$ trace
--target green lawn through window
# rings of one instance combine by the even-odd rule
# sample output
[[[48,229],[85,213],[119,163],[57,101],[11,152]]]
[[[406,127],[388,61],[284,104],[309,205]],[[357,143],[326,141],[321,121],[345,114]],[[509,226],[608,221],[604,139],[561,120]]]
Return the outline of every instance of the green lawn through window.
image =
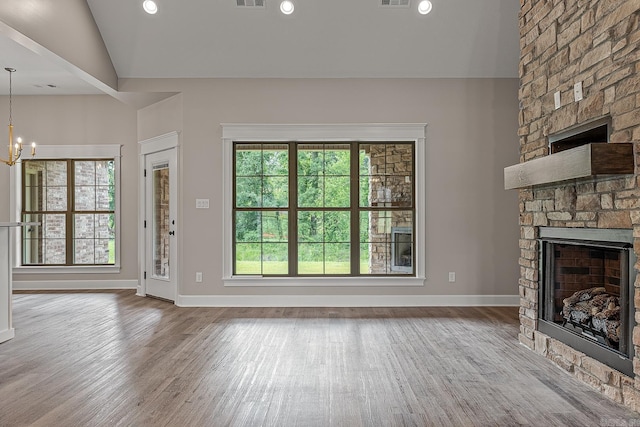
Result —
[[[318,262],[308,261],[303,261],[298,264],[299,274],[307,275],[322,274],[342,274],[350,269],[350,265],[349,261]],[[262,263],[259,261],[237,261],[236,267],[238,275],[247,274],[255,274],[260,271],[261,264],[264,268],[263,274],[287,274],[288,265],[286,261],[274,261]],[[366,274],[369,270],[368,262],[362,262],[360,267],[361,273]],[[323,272],[323,265],[325,270]]]

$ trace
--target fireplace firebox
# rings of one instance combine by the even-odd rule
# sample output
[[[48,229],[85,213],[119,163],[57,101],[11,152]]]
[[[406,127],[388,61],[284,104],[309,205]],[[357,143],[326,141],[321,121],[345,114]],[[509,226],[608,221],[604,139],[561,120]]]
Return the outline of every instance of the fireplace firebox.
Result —
[[[633,286],[635,279],[634,266],[636,259],[633,249],[633,235],[631,230],[540,227],[540,274],[538,330],[628,375],[633,376],[633,355],[632,332],[634,323]]]

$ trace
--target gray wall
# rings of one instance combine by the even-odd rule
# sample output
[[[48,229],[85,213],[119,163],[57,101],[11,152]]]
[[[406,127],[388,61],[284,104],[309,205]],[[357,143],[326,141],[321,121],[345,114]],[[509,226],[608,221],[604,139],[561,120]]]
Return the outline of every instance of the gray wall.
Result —
[[[81,274],[48,276],[44,275],[22,274],[14,280],[27,281],[60,280],[137,280],[137,207],[138,199],[137,176],[138,163],[136,129],[136,110],[106,95],[93,95],[89,96],[13,96],[13,113],[14,137],[23,136],[26,141],[34,140],[41,145],[85,145],[122,144],[121,175],[122,182],[121,191],[121,267],[121,274]],[[0,198],[3,202],[0,206],[0,222],[11,220],[9,205],[10,196],[9,189],[10,168],[0,163]],[[0,97],[0,120],[8,117],[8,96]],[[3,125],[0,139],[4,146],[7,139],[6,129]],[[6,152],[3,148],[0,152],[0,157],[7,158]],[[25,154],[29,155],[29,149],[25,149]]]
[[[518,162],[518,119],[518,79],[143,79],[122,79],[119,89],[129,91],[182,91],[180,96],[138,111],[138,139],[145,139],[174,130],[181,131],[181,246],[182,268],[179,293],[186,295],[295,294],[303,295],[351,294],[518,295],[518,211],[517,192],[503,190],[503,168]],[[413,288],[224,288],[221,281],[222,273],[222,162],[221,123],[405,123],[427,122],[427,214],[426,287]],[[211,199],[211,209],[195,209],[195,198]],[[195,283],[195,271],[204,272],[204,283]],[[449,271],[456,271],[456,283],[448,283]]]
[[[518,205],[516,192],[503,190],[503,167],[518,162],[517,115],[518,79],[302,79],[191,79],[187,80],[123,80],[122,91],[178,91],[179,95],[137,111],[107,96],[68,96],[14,97],[14,123],[18,132],[43,144],[122,144],[122,271],[120,275],[72,275],[49,277],[20,275],[19,280],[100,280],[137,278],[137,141],[175,130],[181,131],[181,232],[180,248],[182,263],[179,293],[184,295],[309,294],[317,295],[346,294],[516,295],[518,276]],[[422,287],[396,288],[225,288],[222,284],[222,210],[219,202],[222,198],[222,162],[221,123],[428,123],[427,138],[426,286]],[[0,199],[8,201],[9,168],[0,164]],[[195,209],[195,198],[210,198],[212,207],[207,210]],[[9,220],[8,202],[0,205],[0,221]],[[0,117],[8,117],[6,97],[0,97]],[[204,282],[195,284],[195,271],[204,272]],[[448,271],[456,271],[456,283],[448,283]]]

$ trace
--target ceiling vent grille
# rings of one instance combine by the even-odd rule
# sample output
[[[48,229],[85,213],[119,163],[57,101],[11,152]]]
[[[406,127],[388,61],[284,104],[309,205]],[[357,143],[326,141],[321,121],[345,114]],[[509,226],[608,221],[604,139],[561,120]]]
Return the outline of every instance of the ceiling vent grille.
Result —
[[[409,5],[409,1],[411,0],[381,0],[381,6],[385,6],[404,7],[408,7]]]
[[[237,6],[240,7],[253,7],[264,8],[265,6],[265,0],[237,0]]]

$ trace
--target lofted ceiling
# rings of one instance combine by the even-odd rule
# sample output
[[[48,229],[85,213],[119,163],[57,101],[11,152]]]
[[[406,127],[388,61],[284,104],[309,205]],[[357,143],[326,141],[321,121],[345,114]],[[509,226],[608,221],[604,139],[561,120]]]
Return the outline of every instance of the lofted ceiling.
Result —
[[[442,78],[517,78],[519,52],[518,16],[519,0],[432,0],[434,10],[424,17],[416,12],[416,0],[410,0],[408,7],[380,5],[382,0],[294,0],[296,10],[288,17],[279,12],[279,0],[266,0],[263,8],[237,6],[237,0],[156,0],[159,10],[154,16],[142,11],[142,0],[86,0],[105,44],[118,78],[200,78],[223,77],[258,78],[263,77],[286,78]],[[102,93],[99,89],[79,78],[46,55],[29,50],[0,33],[1,66],[17,68],[13,78],[14,94],[81,94]],[[8,94],[8,77],[0,69],[0,94]]]

